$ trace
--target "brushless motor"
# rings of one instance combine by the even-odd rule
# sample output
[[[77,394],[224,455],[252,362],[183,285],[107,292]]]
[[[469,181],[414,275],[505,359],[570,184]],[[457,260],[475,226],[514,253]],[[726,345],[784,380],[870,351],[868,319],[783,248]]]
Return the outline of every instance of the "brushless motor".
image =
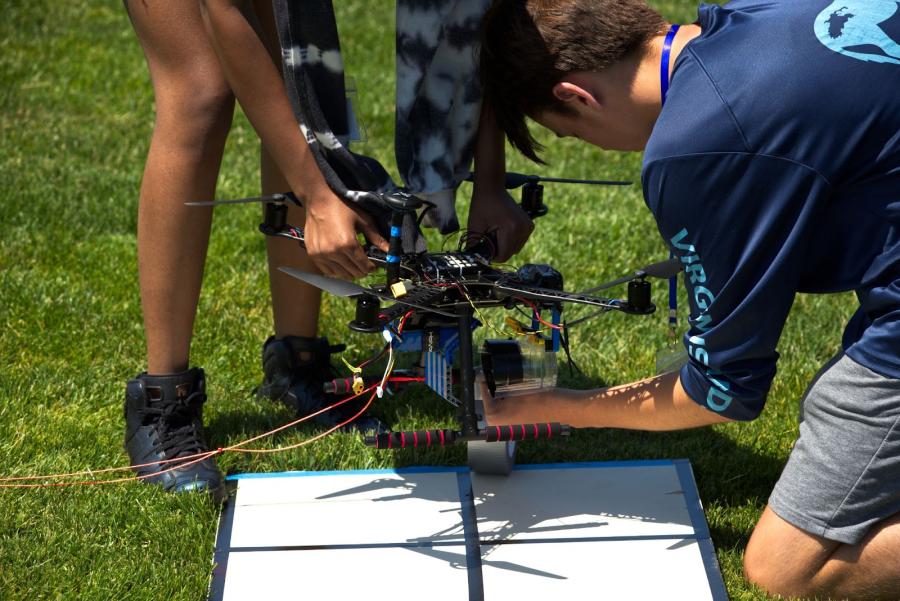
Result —
[[[356,331],[368,333],[379,331],[383,328],[379,318],[380,302],[378,298],[369,294],[363,294],[357,298],[355,317],[347,326]]]
[[[651,306],[651,287],[650,283],[642,279],[629,282],[628,287],[628,297],[627,301],[630,307],[637,311],[647,311]]]

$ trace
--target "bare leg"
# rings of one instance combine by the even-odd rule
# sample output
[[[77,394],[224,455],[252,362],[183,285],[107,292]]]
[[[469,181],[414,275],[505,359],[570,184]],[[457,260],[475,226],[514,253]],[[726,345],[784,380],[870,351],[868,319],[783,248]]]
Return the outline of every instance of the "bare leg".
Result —
[[[318,273],[317,269],[309,258],[305,250],[293,241],[269,237],[267,241],[267,251],[275,333],[276,337],[293,336],[315,337],[317,332],[321,295],[320,289],[302,283],[278,270],[278,267],[286,266],[309,272]],[[261,148],[261,161],[262,191],[266,194],[291,190],[265,150]],[[288,223],[302,225],[305,219],[304,210],[290,206],[288,214]]]
[[[293,241],[269,237],[267,241],[267,251],[273,311],[274,330],[277,337],[292,336],[315,337],[317,332],[321,293],[319,289],[305,284],[279,271],[278,267],[286,266],[309,272],[319,272],[303,248]],[[261,35],[274,61],[280,66],[280,53],[271,2],[258,1],[253,4],[259,20]],[[265,149],[261,147],[261,172],[262,194],[268,194],[289,191],[291,188]],[[302,209],[290,205],[288,215],[288,224],[303,225],[306,216]]]
[[[900,553],[900,515],[896,515],[880,523],[857,545],[846,545],[807,533],[784,520],[767,507],[753,533],[745,554],[744,567],[748,580],[772,593],[788,597],[814,597],[840,599],[900,599],[900,563],[896,560]]]
[[[141,187],[138,221],[138,256],[141,297],[147,343],[148,373],[167,374],[187,370],[192,331],[200,290],[212,215],[211,209],[184,206],[185,201],[212,199],[225,142],[232,118],[234,100],[206,34],[197,3],[180,0],[154,0],[150,2],[125,2],[148,63],[156,102],[156,120]]]

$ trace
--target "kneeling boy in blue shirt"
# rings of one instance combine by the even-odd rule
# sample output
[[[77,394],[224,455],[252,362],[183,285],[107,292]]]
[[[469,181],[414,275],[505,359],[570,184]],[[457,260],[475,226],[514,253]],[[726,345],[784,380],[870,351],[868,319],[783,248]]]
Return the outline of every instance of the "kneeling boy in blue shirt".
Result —
[[[486,96],[510,142],[526,156],[538,160],[526,116],[562,136],[574,136],[606,149],[645,150],[642,178],[646,202],[672,251],[682,262],[691,308],[690,329],[684,337],[690,361],[680,370],[628,385],[593,391],[556,390],[507,402],[497,398],[487,407],[491,423],[561,421],[577,426],[670,430],[755,418],[762,409],[776,369],[776,345],[796,292],[856,291],[861,306],[845,329],[842,350],[821,371],[805,394],[799,438],[748,545],[744,568],[749,579],[771,592],[788,596],[896,598],[900,595],[900,401],[900,44],[898,2],[882,0],[816,1],[737,0],[725,6],[703,5],[696,24],[672,27],[641,0],[499,0],[487,18],[481,60]]]

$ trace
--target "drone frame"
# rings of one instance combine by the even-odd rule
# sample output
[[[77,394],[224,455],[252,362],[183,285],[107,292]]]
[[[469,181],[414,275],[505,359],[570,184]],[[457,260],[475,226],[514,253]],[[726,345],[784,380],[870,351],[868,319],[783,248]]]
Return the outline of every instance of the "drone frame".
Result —
[[[565,302],[597,307],[597,311],[579,321],[613,310],[642,315],[653,313],[648,277],[669,277],[681,269],[674,260],[654,264],[611,282],[577,293],[563,292],[561,275],[548,266],[525,266],[549,269],[560,277],[558,283],[551,276],[552,286],[544,286],[545,281],[522,281],[521,269],[514,273],[500,271],[490,266],[491,243],[453,253],[404,253],[401,234],[404,217],[414,213],[428,203],[406,191],[381,195],[385,206],[391,210],[389,245],[387,253],[369,243],[364,247],[368,259],[385,270],[385,284],[366,287],[357,284],[287,268],[279,268],[289,275],[333,294],[357,299],[356,317],[348,326],[360,332],[392,331],[391,324],[404,316],[419,314],[417,327],[424,332],[435,327],[452,328],[458,333],[459,375],[459,399],[453,398],[448,385],[430,387],[458,408],[459,429],[449,429],[383,433],[367,437],[367,443],[378,448],[403,448],[478,441],[503,442],[554,437],[569,434],[570,427],[560,423],[486,425],[476,406],[476,370],[471,332],[479,325],[475,315],[483,308],[528,305],[534,313],[531,332],[538,332],[541,322],[552,327],[552,336],[548,343],[554,353],[559,350],[560,315]],[[287,223],[287,204],[303,205],[293,193],[225,201],[187,203],[193,205],[209,205],[260,202],[265,203],[264,218],[258,229],[265,235],[289,239],[305,245],[304,229]],[[533,218],[546,213],[540,181],[626,185],[631,182],[571,180],[507,174],[506,188],[523,187],[523,207]],[[474,266],[475,279],[453,278],[436,282],[427,273],[429,269],[441,280],[437,262],[452,260]],[[628,298],[623,300],[594,296],[590,293],[628,283]],[[554,323],[548,324],[539,317],[542,309],[551,309]],[[394,302],[393,306],[381,310],[380,301]],[[466,271],[460,266],[460,278]]]

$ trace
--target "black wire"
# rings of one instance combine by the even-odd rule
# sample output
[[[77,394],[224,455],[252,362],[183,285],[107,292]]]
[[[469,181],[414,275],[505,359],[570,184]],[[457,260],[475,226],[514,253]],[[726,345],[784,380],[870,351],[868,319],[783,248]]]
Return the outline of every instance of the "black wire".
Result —
[[[421,228],[422,223],[427,213],[437,207],[433,202],[422,200],[425,207],[421,212],[418,217],[416,222],[417,228]]]
[[[378,361],[388,352],[389,343],[386,343],[380,351],[368,359],[363,362],[358,366],[360,369]]]
[[[493,246],[491,241],[487,235],[481,232],[472,231],[467,229],[463,231],[458,244],[458,250],[462,251],[469,246],[471,239],[477,237],[476,246],[479,242],[486,241],[492,246]]]
[[[482,243],[486,243],[489,249],[488,251],[490,256],[486,259],[491,260],[497,253],[497,247],[493,239],[489,234],[496,230],[491,230],[488,232],[477,232],[469,230],[463,230],[459,243],[458,248],[460,252],[472,247],[477,246]],[[470,243],[472,238],[476,238],[475,243]]]
[[[443,238],[441,245],[441,252],[446,252],[446,246],[447,242],[457,233],[453,233],[449,234]]]
[[[583,373],[581,369],[577,365],[572,358],[570,351],[570,346],[569,331],[567,323],[564,321],[560,337],[560,343],[566,355],[567,361],[569,368],[570,376],[573,376],[576,370],[579,374]]]
[[[597,317],[605,313],[613,310],[612,308],[604,307],[604,308],[584,314],[578,317],[568,324],[573,327],[593,318]]]
[[[517,305],[515,307],[516,310],[529,320],[532,321],[534,320],[534,316],[533,311],[529,313],[529,312],[525,311],[521,306]]]

